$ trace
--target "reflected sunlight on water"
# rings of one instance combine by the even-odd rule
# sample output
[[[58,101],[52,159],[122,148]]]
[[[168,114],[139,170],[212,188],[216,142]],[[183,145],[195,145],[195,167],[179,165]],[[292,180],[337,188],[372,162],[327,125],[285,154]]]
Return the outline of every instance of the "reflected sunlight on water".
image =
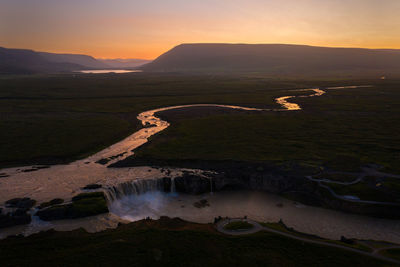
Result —
[[[76,72],[78,72],[88,74],[97,74],[114,73],[118,74],[125,73],[142,72],[141,70],[140,70],[83,70],[79,71]]]

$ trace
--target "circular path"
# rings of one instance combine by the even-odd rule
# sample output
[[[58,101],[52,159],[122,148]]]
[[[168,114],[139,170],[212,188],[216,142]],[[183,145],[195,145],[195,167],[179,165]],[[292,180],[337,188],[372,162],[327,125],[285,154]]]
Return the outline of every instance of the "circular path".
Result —
[[[230,235],[239,235],[250,234],[258,232],[265,229],[257,222],[248,219],[238,218],[233,218],[231,219],[225,219],[217,223],[217,230],[222,233]],[[253,225],[253,227],[248,229],[238,230],[228,230],[224,228],[226,225],[233,222],[238,222],[236,221],[241,221],[246,222],[252,225]]]
[[[315,244],[323,246],[332,247],[342,249],[360,254],[365,256],[369,256],[377,259],[400,265],[400,261],[384,256],[378,253],[382,250],[393,248],[400,248],[400,246],[396,246],[379,249],[375,249],[374,248],[372,252],[368,252],[334,243],[328,243],[323,241],[310,239],[289,233],[284,232],[272,229],[268,227],[264,227],[255,221],[246,218],[226,218],[217,223],[216,226],[217,231],[228,235],[232,235],[236,236],[241,235],[252,234],[261,231],[265,231],[283,236],[294,239],[304,242]],[[252,229],[234,230],[228,230],[223,227],[231,222],[235,222],[237,221],[244,221],[249,223],[253,225]]]

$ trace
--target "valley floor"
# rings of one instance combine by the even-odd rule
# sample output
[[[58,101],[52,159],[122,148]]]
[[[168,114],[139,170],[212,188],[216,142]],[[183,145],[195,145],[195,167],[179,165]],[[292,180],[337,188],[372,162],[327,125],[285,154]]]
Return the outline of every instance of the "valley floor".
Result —
[[[69,162],[78,158],[87,158],[67,165],[18,167],[0,170],[0,192],[6,192],[0,197],[3,202],[14,197],[33,197],[41,202],[62,197],[68,204],[72,196],[84,191],[83,187],[89,183],[99,183],[107,189],[114,186],[116,181],[130,182],[127,178],[162,178],[164,174],[157,163],[165,163],[169,168],[173,163],[202,162],[232,162],[246,167],[241,183],[248,185],[254,177],[269,180],[272,170],[280,169],[276,188],[280,188],[285,179],[290,182],[301,176],[306,182],[298,183],[289,191],[275,190],[285,196],[297,200],[287,193],[298,192],[299,185],[317,199],[318,205],[349,211],[343,202],[362,204],[377,204],[398,208],[400,191],[399,167],[400,129],[398,123],[400,112],[398,104],[400,81],[372,81],[372,87],[334,87],[345,84],[371,84],[371,80],[356,81],[346,80],[274,80],[259,77],[195,76],[140,74],[123,74],[117,77],[103,74],[98,76],[86,75],[35,76],[18,79],[11,77],[0,79],[0,125],[3,129],[0,134],[0,167],[30,164],[49,164]],[[142,265],[220,265],[224,264],[241,265],[265,265],[294,266],[381,265],[381,262],[344,251],[334,247],[322,247],[318,244],[308,244],[269,232],[260,232],[250,236],[232,237],[218,234],[212,225],[202,225],[163,218],[158,221],[146,220],[93,234],[82,231],[41,233],[25,238],[15,237],[0,241],[0,261],[10,265],[44,264],[50,260],[67,265],[135,264]],[[158,114],[172,126],[153,137],[143,146],[153,129],[151,122],[142,129],[135,117],[141,112],[161,107],[216,102],[216,108],[195,107],[191,110],[164,110]],[[305,107],[291,112],[281,111],[275,100],[287,95],[302,96],[305,89],[316,85],[330,92],[317,98],[297,97],[296,107]],[[113,155],[105,148],[138,129],[139,141]],[[220,105],[237,105],[254,108],[239,112],[220,109]],[[226,176],[205,184],[208,190],[219,183],[220,187],[235,185],[226,183]],[[393,209],[385,209],[383,213],[374,209],[364,214],[393,217]],[[139,166],[138,161],[143,160],[150,167],[132,168]],[[397,255],[396,248],[382,253]],[[121,156],[124,160],[113,165]],[[46,190],[52,187],[62,190]]]

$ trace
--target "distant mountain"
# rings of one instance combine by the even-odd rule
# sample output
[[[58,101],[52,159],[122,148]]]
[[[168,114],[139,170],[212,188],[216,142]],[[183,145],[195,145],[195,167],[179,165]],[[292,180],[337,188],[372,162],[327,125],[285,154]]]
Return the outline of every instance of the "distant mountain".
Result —
[[[348,74],[375,74],[400,73],[400,50],[371,49],[349,48],[340,48],[318,47],[299,45],[269,44],[182,44],[172,49],[159,57],[152,62],[141,67],[144,71],[165,72],[260,72],[272,74],[322,74],[326,73],[335,74],[341,73]]]
[[[151,62],[151,60],[139,59],[96,59],[99,61],[104,63],[113,68],[120,68],[124,69],[129,68],[135,68],[137,67]]]
[[[42,52],[38,52],[40,55],[44,57],[47,61],[55,63],[69,63],[76,64],[86,67],[84,68],[88,68],[101,69],[109,68],[111,67],[107,64],[87,55],[75,54],[59,54]]]
[[[31,50],[0,48],[0,74],[21,74],[44,73],[69,72],[78,70],[91,69],[96,69],[109,68],[108,64],[98,61],[91,56],[71,54],[60,54],[40,52],[36,52]]]
[[[26,74],[37,73],[60,72],[71,71],[71,70],[84,68],[81,66],[76,64],[68,63],[56,63],[47,61],[45,58],[38,53],[31,50],[15,49],[8,49],[0,47],[0,74]]]

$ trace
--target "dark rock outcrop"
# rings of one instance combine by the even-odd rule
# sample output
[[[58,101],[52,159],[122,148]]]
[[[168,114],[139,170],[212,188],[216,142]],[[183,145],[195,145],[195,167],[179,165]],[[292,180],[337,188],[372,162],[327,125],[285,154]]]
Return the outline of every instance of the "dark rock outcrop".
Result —
[[[197,202],[193,203],[193,206],[197,208],[204,208],[210,206],[210,205],[207,199],[203,199]]]
[[[180,177],[176,177],[175,180],[176,191],[179,192],[187,193],[192,194],[199,194],[212,191],[211,190],[211,186],[210,182],[211,180],[207,178],[190,174],[189,173],[185,173]]]
[[[91,190],[98,189],[102,187],[102,185],[96,184],[89,184],[87,185],[81,189],[87,190]]]
[[[175,178],[176,191],[185,193],[198,194],[214,191],[218,191],[230,189],[263,191],[271,193],[279,194],[285,197],[302,203],[307,205],[320,206],[337,210],[377,217],[396,219],[400,219],[400,205],[387,205],[368,203],[359,203],[336,198],[315,182],[308,180],[305,175],[312,175],[320,172],[320,168],[301,165],[294,162],[289,162],[283,165],[276,166],[272,164],[264,163],[229,161],[185,160],[174,160],[150,159],[132,156],[109,166],[110,167],[147,166],[190,168],[211,171],[207,175],[208,177],[187,173],[180,177]]]
[[[4,228],[19,225],[29,224],[31,221],[31,216],[23,209],[16,209],[15,211],[4,214],[0,213],[0,228]]]
[[[5,202],[7,208],[16,208],[24,210],[28,210],[34,206],[36,202],[35,200],[28,198],[13,198],[15,199],[11,199]]]
[[[5,202],[6,210],[10,210],[5,214],[3,214],[3,209],[0,210],[0,228],[10,227],[12,226],[28,224],[31,222],[31,215],[27,212],[35,205],[36,201],[32,199],[28,198],[15,198],[9,200]]]

